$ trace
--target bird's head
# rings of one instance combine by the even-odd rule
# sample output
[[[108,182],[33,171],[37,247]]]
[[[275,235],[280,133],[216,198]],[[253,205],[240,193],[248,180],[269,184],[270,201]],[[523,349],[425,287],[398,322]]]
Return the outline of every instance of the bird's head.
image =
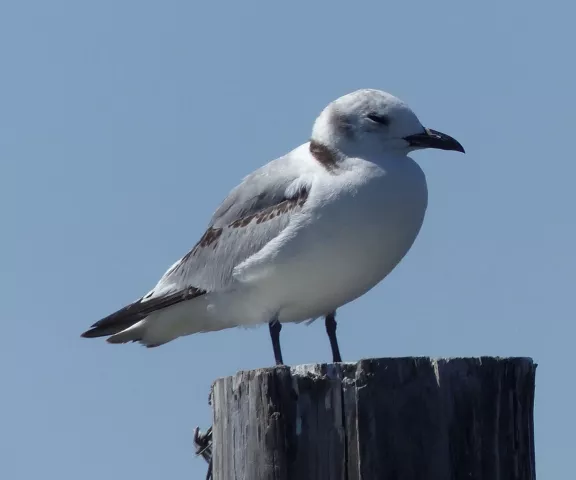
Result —
[[[379,90],[362,89],[338,98],[326,107],[315,122],[312,134],[312,140],[336,149],[349,156],[361,156],[368,152],[393,152],[405,154],[417,149],[432,148],[458,151],[464,153],[464,149],[460,143],[446,134],[424,127],[414,113],[404,102],[390,94]]]

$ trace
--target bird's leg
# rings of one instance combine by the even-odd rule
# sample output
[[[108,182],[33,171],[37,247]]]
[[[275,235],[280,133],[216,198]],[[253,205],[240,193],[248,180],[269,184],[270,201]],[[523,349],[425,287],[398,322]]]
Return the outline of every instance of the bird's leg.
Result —
[[[337,324],[335,318],[336,312],[334,311],[325,316],[325,323],[326,329],[330,342],[334,364],[335,363],[343,362],[342,361],[337,340],[336,333]]]
[[[275,359],[276,365],[283,365],[282,355],[281,351],[280,342],[280,333],[282,326],[280,322],[276,319],[275,319],[269,323],[269,327]]]

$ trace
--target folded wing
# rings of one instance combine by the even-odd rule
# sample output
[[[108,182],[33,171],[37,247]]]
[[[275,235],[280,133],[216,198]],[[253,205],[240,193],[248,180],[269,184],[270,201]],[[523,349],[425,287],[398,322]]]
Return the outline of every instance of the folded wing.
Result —
[[[130,327],[153,312],[225,287],[233,281],[232,275],[235,267],[259,251],[286,228],[295,214],[303,208],[308,198],[310,183],[308,178],[301,170],[300,164],[293,158],[286,156],[272,162],[246,177],[240,185],[233,189],[214,214],[205,233],[194,247],[168,270],[150,292],[135,302],[100,320],[81,335],[88,338],[113,335]]]

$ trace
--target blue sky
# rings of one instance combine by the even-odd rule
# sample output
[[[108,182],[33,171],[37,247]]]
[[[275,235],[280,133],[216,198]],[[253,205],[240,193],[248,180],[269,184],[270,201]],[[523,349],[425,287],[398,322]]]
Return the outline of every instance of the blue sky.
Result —
[[[424,227],[411,252],[387,279],[361,299],[339,310],[339,338],[344,359],[407,355],[458,356],[493,355],[531,355],[538,363],[535,420],[539,478],[563,478],[573,467],[576,388],[573,374],[575,241],[574,188],[576,165],[573,154],[575,91],[573,5],[568,2],[447,2],[387,5],[391,2],[291,2],[280,7],[269,2],[31,1],[4,2],[0,8],[0,208],[2,227],[0,262],[2,341],[0,360],[3,384],[0,406],[0,476],[16,480],[48,475],[63,479],[140,478],[201,479],[206,466],[193,456],[192,429],[210,424],[208,390],[213,379],[274,362],[267,329],[234,330],[188,337],[154,350],[81,339],[78,335],[90,324],[147,291],[168,266],[195,244],[216,206],[245,174],[307,140],[315,116],[330,100],[361,87],[385,89],[407,101],[426,125],[458,138],[468,154],[428,151],[414,154],[429,178],[430,203]],[[328,361],[331,354],[321,321],[311,326],[289,325],[282,332],[284,359],[290,364]]]

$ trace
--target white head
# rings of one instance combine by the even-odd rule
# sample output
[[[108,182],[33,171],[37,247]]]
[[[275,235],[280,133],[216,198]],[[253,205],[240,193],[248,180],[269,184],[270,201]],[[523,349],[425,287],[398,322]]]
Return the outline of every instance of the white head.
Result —
[[[313,127],[312,140],[327,147],[336,149],[348,156],[362,156],[365,152],[386,151],[393,151],[404,155],[413,150],[425,148],[437,148],[464,152],[463,147],[452,137],[424,127],[413,112],[404,102],[390,94],[379,90],[362,89],[341,97],[327,106],[317,119]]]

